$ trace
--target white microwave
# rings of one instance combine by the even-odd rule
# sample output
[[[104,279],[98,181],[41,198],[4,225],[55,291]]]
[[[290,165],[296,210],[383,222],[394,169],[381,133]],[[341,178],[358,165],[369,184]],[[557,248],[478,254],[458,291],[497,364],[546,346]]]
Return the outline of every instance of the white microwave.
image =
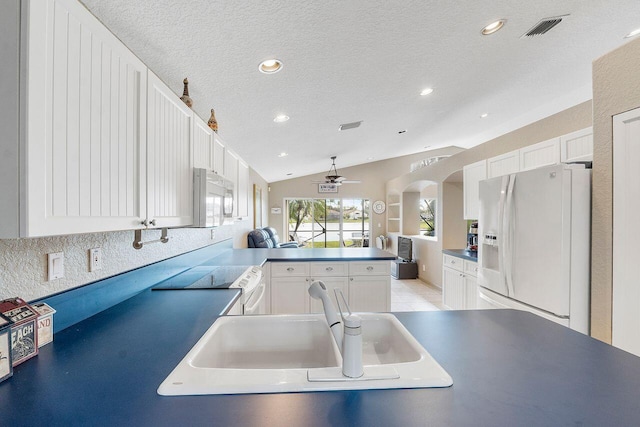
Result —
[[[193,201],[194,205],[193,220],[193,227],[216,227],[225,224],[229,224],[233,223],[233,192],[234,186],[232,182],[216,174],[212,171],[201,168],[194,168],[194,180],[193,184],[194,194]]]

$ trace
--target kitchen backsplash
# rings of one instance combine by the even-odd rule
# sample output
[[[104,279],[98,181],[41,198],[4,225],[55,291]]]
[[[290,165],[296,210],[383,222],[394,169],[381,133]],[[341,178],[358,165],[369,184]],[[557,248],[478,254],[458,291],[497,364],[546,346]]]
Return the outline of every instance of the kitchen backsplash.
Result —
[[[211,240],[211,229],[170,229],[168,233],[170,240],[167,244],[157,243],[149,244],[139,250],[133,249],[134,231],[127,231],[59,236],[25,239],[0,239],[0,300],[18,296],[28,301],[37,299],[86,284],[224,240],[234,238],[234,247],[246,247],[246,232],[252,229],[249,219],[215,229],[215,238]],[[64,252],[64,278],[47,281],[47,253]],[[102,269],[94,272],[89,272],[89,249],[98,247],[102,249]],[[143,231],[143,241],[158,239],[160,235],[160,230]]]

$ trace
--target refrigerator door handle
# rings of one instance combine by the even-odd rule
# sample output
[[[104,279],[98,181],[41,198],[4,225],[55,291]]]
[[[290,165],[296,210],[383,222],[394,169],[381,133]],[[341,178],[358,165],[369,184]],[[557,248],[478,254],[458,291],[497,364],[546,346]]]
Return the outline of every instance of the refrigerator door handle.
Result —
[[[505,268],[505,273],[508,295],[514,296],[515,292],[513,281],[513,245],[515,226],[515,217],[513,213],[513,193],[516,179],[516,175],[511,175],[509,181],[506,198],[505,215],[505,222],[503,231],[505,244],[503,253]]]
[[[507,190],[509,182],[509,175],[507,175],[502,178],[500,193],[498,219],[498,266],[500,277],[500,286],[504,286],[506,284],[505,265],[504,231],[505,211],[505,202]]]

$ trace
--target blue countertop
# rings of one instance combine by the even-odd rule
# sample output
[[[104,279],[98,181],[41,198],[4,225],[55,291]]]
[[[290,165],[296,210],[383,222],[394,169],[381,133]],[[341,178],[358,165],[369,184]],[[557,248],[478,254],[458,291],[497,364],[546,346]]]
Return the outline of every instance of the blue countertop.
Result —
[[[375,248],[314,248],[310,249],[294,248],[264,249],[258,248],[253,248],[249,249],[234,249],[226,252],[201,265],[261,265],[267,262],[302,262],[325,261],[364,261],[387,260],[395,260],[396,256],[388,252]]]
[[[441,251],[445,254],[465,259],[472,261],[477,262],[477,251],[471,251],[464,249],[444,249]]]
[[[640,407],[636,393],[640,387],[640,358],[528,313],[510,310],[460,311],[397,313],[399,319],[453,378],[454,386],[443,389],[413,389],[249,395],[164,397],[156,394],[157,387],[237,294],[237,290],[197,290],[161,292],[147,290],[56,334],[54,342],[42,348],[39,356],[16,367],[13,377],[0,384],[0,425],[56,425],[163,426],[167,425],[248,426],[282,425],[295,426],[408,426],[441,425],[463,426],[498,425],[640,425]]]

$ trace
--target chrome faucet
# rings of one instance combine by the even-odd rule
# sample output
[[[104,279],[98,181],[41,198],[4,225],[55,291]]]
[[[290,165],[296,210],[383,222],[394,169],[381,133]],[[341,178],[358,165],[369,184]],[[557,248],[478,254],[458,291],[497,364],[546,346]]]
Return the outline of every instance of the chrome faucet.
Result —
[[[352,313],[344,296],[340,289],[333,289],[338,303],[340,317],[339,319],[334,306],[328,295],[326,285],[321,281],[313,281],[308,290],[310,296],[315,299],[320,299],[322,302],[327,322],[340,351],[342,355],[343,362],[342,373],[345,377],[354,378],[360,378],[364,373],[362,359],[362,341],[361,318],[357,315]],[[340,301],[341,298],[348,313],[345,317],[343,313]]]

